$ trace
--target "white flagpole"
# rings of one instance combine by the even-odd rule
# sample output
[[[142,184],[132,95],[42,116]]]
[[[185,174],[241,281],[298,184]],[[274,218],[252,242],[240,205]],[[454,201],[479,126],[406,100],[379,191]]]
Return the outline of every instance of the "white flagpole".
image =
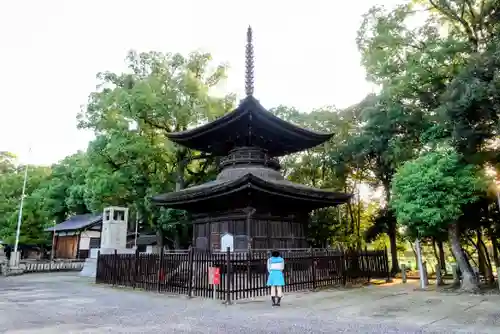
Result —
[[[26,189],[28,175],[28,171],[29,165],[27,161],[25,168],[23,184],[19,210],[18,217],[16,233],[16,236],[14,250],[14,255],[16,258],[16,262],[18,258],[18,248],[19,244],[20,232],[22,221],[22,217],[24,201]],[[31,146],[29,149],[29,153],[31,153]]]
[[[18,217],[17,226],[15,243],[14,252],[17,252],[18,250],[19,239],[20,235],[20,231],[22,219],[23,207],[25,195],[27,181],[28,169],[28,164],[26,164],[25,168],[23,185],[22,189],[22,193],[21,197],[19,210]]]

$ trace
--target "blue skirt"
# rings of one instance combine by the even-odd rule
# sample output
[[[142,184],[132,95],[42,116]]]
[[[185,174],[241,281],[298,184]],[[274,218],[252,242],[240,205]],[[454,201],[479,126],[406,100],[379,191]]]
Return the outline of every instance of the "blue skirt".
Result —
[[[283,272],[279,270],[271,270],[269,273],[268,279],[267,282],[267,286],[283,286],[285,285],[284,276]]]

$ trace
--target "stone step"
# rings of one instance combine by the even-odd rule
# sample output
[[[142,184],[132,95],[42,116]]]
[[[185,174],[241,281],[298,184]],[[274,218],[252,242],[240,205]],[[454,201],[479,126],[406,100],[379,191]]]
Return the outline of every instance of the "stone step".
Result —
[[[93,258],[87,258],[84,263],[83,269],[80,271],[79,275],[83,277],[96,277],[97,263],[97,259]]]

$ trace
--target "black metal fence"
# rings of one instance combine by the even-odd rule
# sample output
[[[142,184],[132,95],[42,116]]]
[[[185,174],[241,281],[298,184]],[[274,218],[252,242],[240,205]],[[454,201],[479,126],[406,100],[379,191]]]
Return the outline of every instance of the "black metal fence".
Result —
[[[96,283],[109,284],[162,292],[219,299],[228,301],[267,295],[271,292],[266,285],[268,273],[267,268],[268,251],[228,252],[212,253],[194,248],[189,250],[157,254],[116,254],[99,254],[96,275]],[[388,279],[389,273],[387,250],[343,251],[309,249],[305,250],[289,251],[281,253],[285,260],[285,292],[289,292],[339,286],[344,286],[348,283],[364,283],[373,278]],[[209,280],[209,268],[218,268],[220,275],[220,283],[214,287]]]

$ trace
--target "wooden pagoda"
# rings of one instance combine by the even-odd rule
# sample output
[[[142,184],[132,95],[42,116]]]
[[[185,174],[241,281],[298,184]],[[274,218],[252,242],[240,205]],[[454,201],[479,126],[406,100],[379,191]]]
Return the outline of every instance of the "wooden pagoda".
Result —
[[[281,119],[266,110],[253,96],[253,56],[252,31],[249,26],[247,34],[246,57],[246,80],[245,84],[246,96],[235,110],[212,122],[190,130],[168,134],[169,139],[188,148],[221,157],[219,168],[220,172],[215,180],[179,191],[156,196],[152,199],[157,205],[189,211],[192,215],[193,231],[193,243],[195,247],[203,249],[220,250],[221,236],[227,233],[234,235],[234,250],[257,249],[307,248],[306,231],[311,210],[337,205],[347,202],[352,195],[317,189],[288,181],[280,172],[278,157],[308,149],[321,144],[331,138],[332,134],[323,134],[304,129]]]

